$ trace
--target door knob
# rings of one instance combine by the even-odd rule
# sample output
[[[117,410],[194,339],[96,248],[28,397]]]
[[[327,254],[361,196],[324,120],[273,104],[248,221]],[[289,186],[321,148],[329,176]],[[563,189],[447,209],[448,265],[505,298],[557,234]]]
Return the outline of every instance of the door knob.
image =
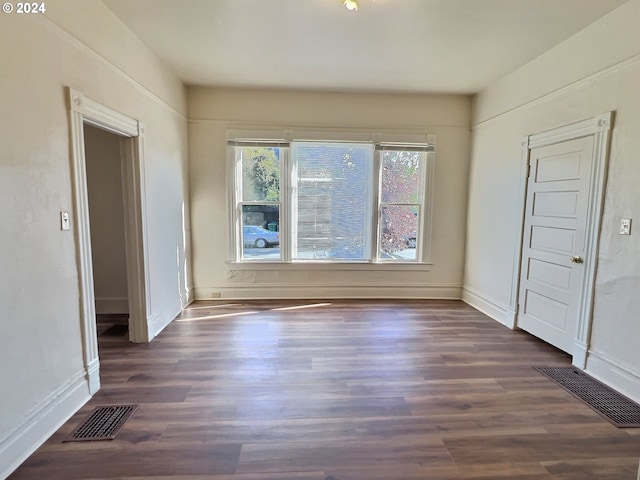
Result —
[[[570,257],[570,261],[573,263],[579,264],[583,263],[583,261],[582,257],[575,255],[577,256],[574,256]]]

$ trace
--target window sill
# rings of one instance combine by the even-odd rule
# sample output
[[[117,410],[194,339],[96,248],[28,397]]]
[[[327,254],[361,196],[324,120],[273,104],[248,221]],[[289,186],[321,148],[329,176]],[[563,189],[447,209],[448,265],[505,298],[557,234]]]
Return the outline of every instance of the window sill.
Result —
[[[431,271],[432,263],[420,263],[416,262],[398,263],[342,262],[293,262],[289,263],[283,262],[255,261],[234,262],[226,262],[230,271],[245,271],[249,270],[258,271],[262,271],[266,270],[273,271],[364,271]]]

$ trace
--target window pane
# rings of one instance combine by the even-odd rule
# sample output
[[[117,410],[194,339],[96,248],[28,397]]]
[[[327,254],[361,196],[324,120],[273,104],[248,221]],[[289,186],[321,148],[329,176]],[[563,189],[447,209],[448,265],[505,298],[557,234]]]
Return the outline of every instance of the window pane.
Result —
[[[411,260],[417,260],[417,237],[419,208],[416,206],[386,206],[382,208],[380,227],[380,250],[379,254],[382,259]]]
[[[268,259],[279,260],[281,257],[280,245],[279,218],[279,206],[273,205],[242,205],[242,259]]]
[[[296,236],[293,258],[304,260],[368,260],[370,249],[370,235],[372,167],[372,148],[368,146],[343,144],[311,143],[303,143],[294,145],[294,159],[296,163],[296,174],[294,180],[297,204],[293,207]]]
[[[421,152],[395,151],[382,151],[382,180],[381,203],[409,203],[416,204],[421,202],[420,192],[421,188],[421,175],[425,154]]]
[[[278,202],[280,199],[280,148],[262,147],[241,147],[240,150],[242,166],[242,201],[257,201]]]

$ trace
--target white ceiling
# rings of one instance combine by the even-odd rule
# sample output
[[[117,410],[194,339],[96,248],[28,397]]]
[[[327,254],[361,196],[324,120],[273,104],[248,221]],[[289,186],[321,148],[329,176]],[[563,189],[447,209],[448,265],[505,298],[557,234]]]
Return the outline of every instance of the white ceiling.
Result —
[[[349,91],[429,92],[474,93],[574,34],[628,0],[359,0],[360,9],[352,13],[336,0],[103,0],[106,5],[187,84]]]

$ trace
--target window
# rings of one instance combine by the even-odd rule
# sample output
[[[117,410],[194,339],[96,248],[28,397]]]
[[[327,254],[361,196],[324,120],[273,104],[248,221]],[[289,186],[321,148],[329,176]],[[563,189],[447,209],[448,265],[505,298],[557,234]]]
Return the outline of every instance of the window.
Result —
[[[233,188],[234,260],[244,262],[259,261],[293,263],[407,263],[424,262],[424,253],[427,209],[427,191],[430,184],[428,154],[434,150],[430,145],[416,146],[345,142],[298,141],[277,143],[232,141],[229,145],[233,154]]]
[[[255,146],[240,146],[236,148],[237,170],[236,177],[240,180],[236,186],[236,193],[239,223],[240,255],[241,260],[261,259],[276,260],[282,260],[280,247],[281,175],[283,148],[276,146],[259,145]]]
[[[425,152],[413,150],[403,150],[396,147],[390,149],[378,148],[381,167],[380,196],[379,209],[380,213],[378,242],[379,248],[378,254],[380,259],[394,259],[417,260],[418,240],[422,240],[422,235],[417,235],[420,229],[420,220],[423,216],[423,211],[426,175],[426,156]]]
[[[333,260],[366,261],[370,258],[373,155],[373,150],[370,145],[299,142],[292,145],[292,182],[293,186],[292,205],[292,225],[293,229],[292,260]]]

